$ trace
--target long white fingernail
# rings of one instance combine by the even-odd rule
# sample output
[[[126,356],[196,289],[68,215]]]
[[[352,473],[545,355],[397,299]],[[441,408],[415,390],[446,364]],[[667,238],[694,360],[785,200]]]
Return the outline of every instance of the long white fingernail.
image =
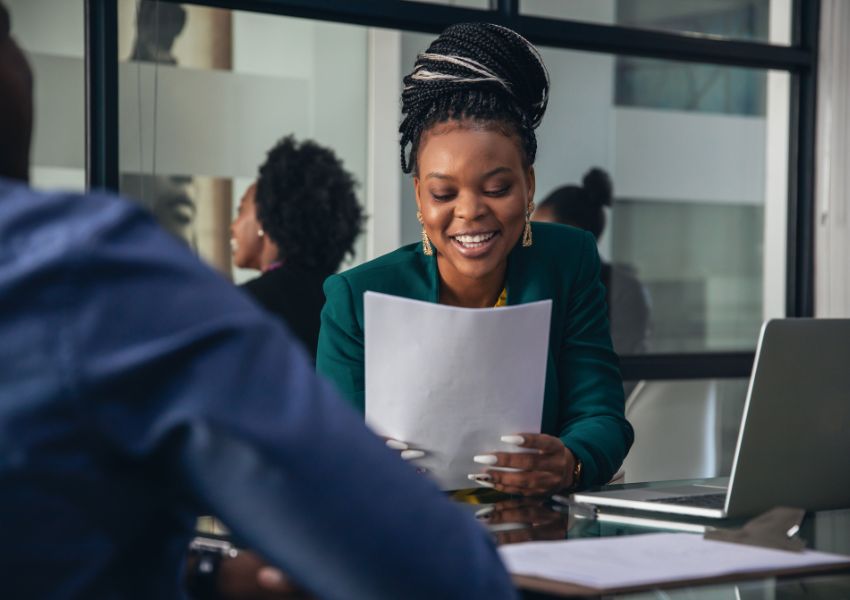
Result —
[[[257,579],[264,585],[273,587],[278,586],[284,582],[284,576],[282,572],[276,568],[267,566],[259,569],[257,573]]]
[[[493,488],[494,486],[489,475],[485,474],[468,474],[468,479],[484,487]]]
[[[388,448],[395,450],[406,450],[410,447],[406,443],[393,439],[387,439],[385,443]]]
[[[417,459],[425,456],[424,452],[420,450],[405,450],[401,452],[401,458],[406,461]]]
[[[525,441],[523,436],[517,435],[505,435],[500,438],[502,442],[519,446],[523,445]]]
[[[476,455],[473,459],[475,463],[486,465],[495,465],[498,459],[495,455],[489,454],[484,455]]]
[[[495,506],[488,506],[481,509],[476,512],[474,516],[478,519],[482,520],[486,520],[492,518],[492,514],[495,510]]]

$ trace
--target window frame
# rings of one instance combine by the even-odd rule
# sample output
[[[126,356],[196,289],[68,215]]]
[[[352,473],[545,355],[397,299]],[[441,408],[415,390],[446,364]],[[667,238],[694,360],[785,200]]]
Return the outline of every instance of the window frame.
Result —
[[[413,1],[388,0],[158,0],[170,2],[425,33],[438,33],[452,23],[487,20],[512,28],[536,44],[572,50],[785,71],[791,76],[786,287],[786,317],[812,317],[814,313],[814,195],[816,96],[820,0],[794,0],[792,7],[792,42],[790,46],[738,40],[723,40],[620,26],[523,15],[519,13],[520,0],[490,0],[490,10],[464,8]],[[118,77],[117,0],[86,0],[86,121],[87,183],[89,187],[118,191]],[[656,380],[749,377],[755,352],[715,352],[707,353],[651,354],[621,357],[621,368],[624,380]]]

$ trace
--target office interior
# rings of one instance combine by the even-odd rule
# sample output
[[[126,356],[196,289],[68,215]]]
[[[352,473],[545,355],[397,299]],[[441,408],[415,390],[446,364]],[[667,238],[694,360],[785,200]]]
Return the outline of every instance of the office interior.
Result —
[[[5,0],[13,19],[13,33],[33,65],[37,95],[31,178],[35,188],[113,189],[140,203],[225,277],[239,284],[257,275],[232,265],[228,228],[266,150],[287,134],[331,147],[358,181],[358,196],[369,218],[345,269],[421,239],[411,181],[397,166],[400,80],[435,35],[452,22],[495,21],[516,29],[539,47],[550,74],[552,89],[548,112],[538,133],[537,196],[541,199],[561,185],[578,183],[592,166],[609,172],[615,195],[598,248],[603,260],[627,269],[639,280],[650,311],[638,343],[619,351],[627,393],[626,415],[635,430],[635,442],[624,465],[626,483],[729,475],[759,332],[764,320],[785,317],[850,317],[850,69],[850,11],[844,0],[298,0],[180,2],[187,18],[179,25],[167,19],[174,2],[163,0]],[[158,8],[154,20],[139,20],[144,3]],[[612,330],[630,326],[612,317]]]

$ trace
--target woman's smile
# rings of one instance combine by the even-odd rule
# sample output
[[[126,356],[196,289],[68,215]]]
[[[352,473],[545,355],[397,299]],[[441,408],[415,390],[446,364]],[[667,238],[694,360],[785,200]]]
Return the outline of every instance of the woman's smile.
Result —
[[[457,249],[464,257],[472,259],[484,257],[496,246],[497,238],[501,233],[498,231],[486,231],[482,232],[466,232],[449,236],[449,238]]]
[[[468,121],[456,121],[433,128],[424,137],[419,147],[417,162],[423,175],[414,177],[417,201],[424,231],[434,248],[444,292],[469,296],[457,302],[477,305],[496,297],[503,288],[508,255],[520,241],[534,189],[533,169],[524,164],[522,151],[515,135],[508,135],[498,128],[484,126]]]

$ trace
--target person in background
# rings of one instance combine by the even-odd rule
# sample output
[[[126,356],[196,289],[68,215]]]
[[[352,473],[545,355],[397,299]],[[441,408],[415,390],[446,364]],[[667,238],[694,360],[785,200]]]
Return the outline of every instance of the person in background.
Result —
[[[615,351],[621,355],[641,354],[646,352],[650,331],[651,301],[648,292],[631,266],[601,261],[601,279],[606,289],[606,297],[611,324],[612,340]],[[584,175],[581,185],[565,185],[551,192],[539,205],[532,216],[533,220],[540,222],[554,222],[573,226],[590,232],[598,242],[605,229],[606,223],[605,207],[611,207],[613,198],[613,187],[609,175],[601,169],[593,168]]]
[[[199,260],[139,206],[109,194],[38,193],[27,185],[32,116],[32,77],[24,56],[10,36],[9,14],[0,3],[0,340],[0,512],[2,591],[6,598],[184,598],[181,576],[186,549],[199,514],[215,514],[244,542],[314,595],[322,599],[445,598],[508,599],[517,595],[485,530],[391,452],[338,397],[331,385],[316,376],[311,361],[285,328]]]
[[[311,141],[297,142],[291,135],[275,144],[260,167],[257,181],[248,188],[241,199],[237,216],[231,226],[231,242],[234,263],[237,267],[262,271],[262,275],[244,284],[243,288],[270,312],[282,318],[315,358],[320,322],[320,313],[325,300],[322,288],[323,281],[337,270],[345,256],[352,253],[355,241],[362,230],[364,218],[355,193],[355,181],[332,151]]]
[[[530,222],[535,186],[536,129],[546,110],[549,88],[548,75],[537,49],[516,32],[495,24],[469,23],[449,26],[417,59],[412,72],[403,80],[401,133],[402,171],[412,174],[423,240],[327,279],[316,370],[331,379],[358,410],[365,409],[363,294],[369,290],[423,301],[470,308],[502,306],[552,299],[552,308],[541,432],[510,432],[502,441],[537,452],[488,454],[472,457],[486,472],[468,474],[475,483],[510,493],[539,496],[560,490],[607,483],[620,466],[633,440],[632,428],[625,419],[622,381],[611,343],[596,245],[590,233],[557,225]],[[406,440],[389,440],[409,460],[436,449],[406,449]],[[428,369],[428,357],[423,357],[421,368]],[[513,467],[512,473],[492,467]]]
[[[136,61],[155,62],[162,64],[177,65],[177,60],[173,52],[174,43],[183,31],[187,23],[188,14],[185,8],[181,5],[155,0],[139,0],[136,6],[136,19],[135,36],[130,60]]]

